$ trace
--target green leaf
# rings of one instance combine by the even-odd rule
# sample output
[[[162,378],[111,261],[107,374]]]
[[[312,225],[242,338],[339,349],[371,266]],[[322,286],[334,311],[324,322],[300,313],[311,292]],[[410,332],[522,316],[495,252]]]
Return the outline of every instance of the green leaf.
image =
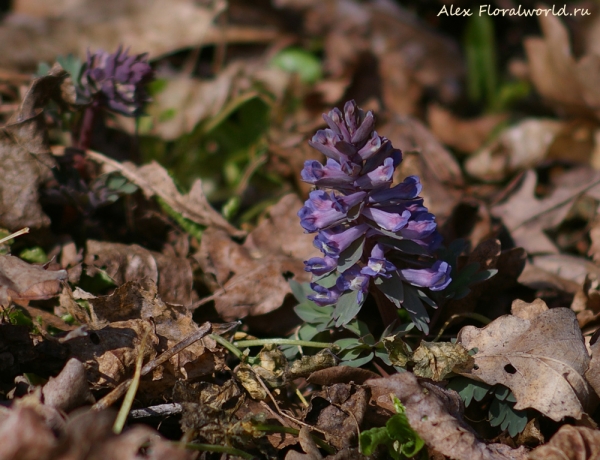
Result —
[[[362,432],[359,437],[360,451],[365,455],[371,455],[379,445],[384,445],[387,447],[389,456],[395,459],[399,459],[403,457],[414,457],[424,446],[424,442],[412,428],[405,413],[405,409],[398,398],[393,397],[394,405],[398,413],[392,416],[387,422],[385,428],[374,428]]]
[[[343,359],[342,361],[344,365],[352,367],[360,367],[366,364],[372,360],[374,356],[374,352],[370,352],[368,355],[351,360],[347,360]]]
[[[359,291],[350,291],[341,295],[335,307],[333,316],[336,320],[336,327],[342,326],[350,322],[357,314],[361,308],[366,296],[363,296],[362,302],[358,302],[357,296]]]
[[[491,389],[491,387],[484,383],[469,379],[465,377],[457,377],[450,380],[447,387],[459,393],[465,404],[468,407],[473,400],[480,401],[486,396]]]
[[[400,278],[397,271],[394,271],[388,279],[380,277],[376,279],[374,283],[377,288],[391,301],[399,308],[404,299],[404,284]]]
[[[291,279],[287,281],[292,291],[292,293],[296,299],[300,304],[306,302],[306,296],[311,293],[310,287],[310,283],[300,283],[294,280],[295,279]]]
[[[350,246],[340,253],[338,260],[338,265],[337,269],[338,273],[342,273],[354,265],[358,262],[363,254],[364,246],[366,238],[364,236],[354,241]]]
[[[362,347],[364,345],[356,338],[343,338],[345,339],[340,339],[334,342],[336,344],[335,345],[339,346],[342,351],[358,347]]]
[[[356,336],[361,337],[365,336],[369,334],[370,334],[368,327],[365,323],[359,320],[354,320],[345,325],[344,324],[344,328],[355,334]]]
[[[429,317],[427,312],[421,301],[421,300],[416,288],[410,285],[404,285],[404,301],[401,306],[406,310],[415,326],[426,335],[429,333]]]
[[[47,256],[44,250],[38,246],[22,250],[19,254],[19,257],[24,260],[31,263],[40,264],[47,262]]]
[[[276,55],[271,61],[271,65],[291,73],[297,73],[302,81],[306,83],[314,83],[323,77],[320,60],[313,54],[301,48],[291,47],[283,50]]]

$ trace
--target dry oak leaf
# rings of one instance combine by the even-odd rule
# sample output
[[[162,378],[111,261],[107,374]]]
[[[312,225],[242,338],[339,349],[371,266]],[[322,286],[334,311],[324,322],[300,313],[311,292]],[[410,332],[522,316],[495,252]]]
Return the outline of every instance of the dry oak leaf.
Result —
[[[34,300],[47,299],[59,293],[61,289],[60,281],[68,279],[66,270],[59,270],[55,271],[45,270],[43,267],[30,264],[16,257],[8,255],[0,255],[0,305],[7,306],[11,300],[18,302],[26,302],[30,300]]]
[[[464,327],[458,334],[458,342],[468,349],[476,348],[478,352],[474,355],[475,367],[471,372],[463,375],[486,383],[490,385],[501,384],[511,389],[517,400],[515,410],[533,408],[555,421],[559,421],[566,417],[581,419],[589,408],[593,398],[593,392],[584,376],[590,361],[574,312],[565,308],[555,308],[541,313],[531,320],[511,315],[502,316],[485,327],[480,329],[473,326]]]
[[[597,198],[600,192],[600,173],[586,168],[576,168],[562,175],[555,188],[548,196],[542,199],[536,198],[535,191],[537,180],[535,172],[531,170],[526,171],[510,196],[504,203],[493,206],[491,210],[492,215],[501,219],[514,240],[516,246],[523,247],[529,254],[540,253],[558,253],[557,247],[546,235],[543,231],[557,226],[563,221],[576,199],[585,194]]]
[[[189,193],[184,196],[179,192],[173,180],[167,171],[155,161],[140,167],[128,162],[120,163],[98,152],[87,150],[86,155],[92,160],[103,166],[103,173],[118,171],[131,182],[141,188],[147,198],[157,196],[176,212],[188,219],[200,225],[208,227],[213,226],[223,229],[233,236],[240,237],[245,235],[244,231],[235,228],[219,213],[211,206],[202,189],[202,183],[199,179],[195,181]],[[55,149],[55,154],[60,154],[61,149]]]
[[[558,431],[550,440],[547,444],[539,447],[529,453],[528,460],[596,460],[600,459],[600,431],[581,426],[564,425]]]
[[[368,380],[365,384],[371,387],[373,402],[392,413],[396,413],[389,394],[393,394],[400,399],[405,408],[410,425],[425,442],[428,447],[434,449],[449,458],[457,460],[525,460],[525,448],[514,449],[502,444],[486,444],[478,440],[476,434],[462,419],[463,404],[457,392],[447,390],[425,381],[419,382],[415,376],[410,371],[383,378]]]

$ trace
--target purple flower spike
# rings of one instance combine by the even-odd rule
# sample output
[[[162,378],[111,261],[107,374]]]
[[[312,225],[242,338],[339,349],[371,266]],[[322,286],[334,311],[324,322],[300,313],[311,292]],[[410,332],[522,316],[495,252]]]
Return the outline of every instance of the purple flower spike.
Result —
[[[379,188],[380,187],[389,184],[391,181],[394,170],[394,163],[393,158],[389,157],[385,159],[383,164],[367,174],[360,177],[355,181],[355,186],[366,190]]]
[[[305,270],[316,276],[336,276],[336,284],[332,289],[313,283],[316,294],[308,297],[320,305],[335,304],[345,292],[355,291],[358,303],[364,301],[371,286],[377,286],[387,296],[400,295],[391,283],[408,283],[435,291],[445,289],[451,281],[450,274],[451,268],[446,262],[436,261],[432,253],[439,247],[441,240],[433,214],[429,213],[419,196],[422,186],[417,176],[409,176],[401,183],[391,188],[395,168],[402,162],[402,152],[394,148],[389,140],[378,135],[374,128],[374,116],[359,109],[354,101],[348,101],[341,112],[337,107],[323,117],[329,128],[318,131],[309,143],[327,157],[326,165],[316,161],[307,161],[301,174],[304,181],[316,186],[331,189],[313,191],[298,214],[303,228],[309,232],[317,232],[313,245],[323,253],[323,257],[313,257],[305,262]],[[336,306],[337,317],[349,322],[355,310],[344,301]],[[417,326],[428,323],[425,313],[418,313],[425,316],[414,321]],[[415,251],[415,246],[398,240],[410,240],[424,249]],[[402,299],[397,299],[396,305],[402,305]]]
[[[100,50],[92,55],[88,50],[87,61],[81,76],[81,85],[78,89],[78,94],[83,100],[106,106],[113,111],[128,116],[137,116],[141,114],[144,104],[150,100],[144,86],[153,78],[153,70],[148,63],[147,54],[128,55],[128,50],[124,51],[120,48],[113,54]]]
[[[341,293],[336,287],[330,288],[326,288],[316,283],[311,283],[310,286],[315,291],[315,295],[308,295],[307,298],[315,303],[320,306],[325,306],[335,304],[339,298]]]
[[[351,227],[345,230],[333,229],[322,230],[315,238],[314,245],[326,255],[337,258],[341,252],[353,243],[356,239],[365,234],[368,228],[367,224],[362,224],[357,226]]]
[[[337,267],[337,260],[327,256],[323,258],[315,257],[308,260],[304,261],[305,267],[305,271],[310,272],[317,276],[321,276],[331,272]]]
[[[440,291],[447,288],[451,281],[450,274],[452,267],[446,262],[439,260],[430,268],[423,268],[417,269],[411,268],[407,268],[397,271],[402,279],[409,282],[412,285],[431,289],[433,291]]]

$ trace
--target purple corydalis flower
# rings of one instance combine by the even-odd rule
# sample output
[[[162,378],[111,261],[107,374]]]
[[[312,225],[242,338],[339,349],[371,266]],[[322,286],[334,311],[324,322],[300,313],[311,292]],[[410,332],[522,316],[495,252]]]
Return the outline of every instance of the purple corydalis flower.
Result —
[[[317,276],[321,276],[331,272],[337,267],[337,260],[331,257],[325,256],[324,258],[316,257],[310,259],[304,262],[305,266],[305,271],[310,272]]]
[[[110,53],[100,50],[92,54],[88,51],[87,61],[80,80],[79,94],[83,99],[96,104],[104,105],[113,111],[128,116],[137,116],[142,112],[144,104],[150,100],[144,86],[152,79],[153,73],[147,59],[147,54],[128,55],[128,50],[123,51],[120,46],[116,53]]]
[[[314,295],[308,295],[307,298],[315,303],[320,306],[324,306],[328,305],[335,304],[340,297],[341,293],[336,287],[330,288],[326,288],[316,283],[309,284],[315,293]]]
[[[314,246],[321,250],[324,254],[334,258],[339,256],[340,253],[351,245],[355,240],[364,235],[368,228],[367,224],[362,224],[345,229],[340,229],[338,228],[323,230],[315,237]]]
[[[333,193],[317,190],[310,193],[304,207],[299,210],[298,215],[301,219],[301,225],[309,233],[335,225],[346,219],[349,209],[362,202],[366,194],[365,192],[358,192],[351,195],[343,196],[335,196]]]
[[[388,261],[385,257],[385,252],[382,245],[376,244],[372,250],[366,266],[361,269],[361,273],[372,277],[381,276],[385,278],[390,278],[392,272],[396,270],[395,265]]]
[[[451,266],[447,262],[441,261],[436,261],[431,268],[413,269],[402,269],[398,270],[400,277],[411,284],[420,287],[428,288],[434,291],[439,291],[445,289],[450,284],[451,280],[450,274],[451,270]]]
[[[370,281],[371,277],[367,274],[362,273],[359,266],[355,265],[347,270],[337,278],[335,287],[341,292],[348,291],[346,290],[358,291],[357,296],[357,302],[362,302],[368,291]]]
[[[309,144],[327,156],[326,165],[316,161],[306,161],[302,173],[302,179],[318,188],[325,187],[330,189],[313,191],[298,214],[303,228],[309,232],[318,232],[313,243],[325,257],[314,257],[305,262],[305,269],[317,276],[336,277],[336,284],[329,288],[313,283],[313,289],[318,293],[311,297],[320,305],[334,304],[345,292],[356,291],[356,301],[362,304],[371,288],[379,288],[389,299],[391,283],[406,283],[433,290],[443,290],[450,282],[450,266],[445,262],[436,262],[431,252],[439,246],[441,240],[433,214],[429,213],[419,196],[422,186],[417,176],[411,176],[395,186],[391,187],[394,171],[403,159],[401,151],[394,148],[389,140],[374,132],[374,118],[371,112],[365,113],[352,101],[345,103],[343,112],[336,108],[323,116],[329,128],[317,132]],[[418,243],[422,249],[406,243],[402,240]],[[341,314],[336,308],[334,316],[339,319]],[[404,299],[397,299],[396,306],[401,305]]]

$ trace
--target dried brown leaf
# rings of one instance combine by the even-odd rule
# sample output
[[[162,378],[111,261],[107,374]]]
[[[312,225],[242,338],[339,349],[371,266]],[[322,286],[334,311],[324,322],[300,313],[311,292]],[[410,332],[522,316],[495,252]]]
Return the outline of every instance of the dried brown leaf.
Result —
[[[598,186],[600,182],[600,173],[584,168],[578,168],[564,174],[561,178],[561,183],[546,197],[542,199],[535,198],[535,191],[537,180],[535,172],[530,170],[524,173],[523,177],[509,198],[504,203],[493,206],[491,211],[494,216],[502,219],[504,224],[510,233],[516,245],[521,246],[531,254],[540,253],[557,253],[558,250],[555,245],[543,232],[560,224],[566,216],[576,199],[585,193],[594,196],[598,193]]]
[[[291,289],[287,280],[291,277],[300,282],[308,281],[309,277],[304,270],[303,261],[309,259],[314,252],[311,235],[304,234],[298,224],[297,211],[302,206],[296,195],[286,195],[277,204],[270,208],[269,215],[248,237],[243,246],[237,244],[220,231],[209,228],[203,235],[199,252],[195,257],[205,273],[214,275],[213,288],[217,290],[211,298],[215,300],[215,308],[226,321],[234,320],[249,316],[255,316],[267,314],[279,308],[287,295],[291,294]],[[282,323],[277,330],[282,330],[292,325]]]
[[[543,312],[534,318],[529,320],[510,315],[503,316],[481,329],[471,326],[463,327],[458,336],[458,342],[468,349],[477,348],[478,352],[474,356],[476,367],[469,373],[464,375],[494,385],[499,383],[511,389],[517,400],[515,409],[534,408],[555,421],[559,421],[565,417],[582,418],[592,402],[591,390],[583,375],[587,369],[590,361],[582,335],[573,312],[565,308],[556,308]]]
[[[54,435],[41,418],[32,408],[22,407],[0,412],[0,437],[3,441],[0,444],[0,457],[4,460],[43,460],[50,459],[55,442]]]
[[[461,419],[463,404],[457,393],[443,389],[432,384],[420,383],[412,373],[406,372],[384,378],[369,380],[365,383],[371,387],[373,402],[393,413],[395,412],[390,396],[391,393],[401,400],[406,409],[406,414],[411,426],[424,441],[429,448],[434,449],[447,457],[458,460],[468,459],[473,460],[522,460],[526,457],[524,448],[512,449],[506,445],[500,444],[486,444],[478,440],[471,428]]]
[[[449,146],[457,149],[463,152],[470,153],[474,152],[480,148],[488,138],[496,126],[507,118],[507,114],[499,114],[485,115],[475,119],[469,120],[460,119],[455,116],[449,111],[436,104],[433,104],[428,107],[428,122],[434,135],[436,135],[440,141]]]
[[[600,457],[600,431],[582,426],[563,425],[547,444],[537,448],[528,454],[528,460],[592,460]]]
[[[107,274],[119,285],[132,281],[148,278],[158,284],[158,292],[161,298],[167,303],[191,306],[192,300],[192,289],[193,279],[191,266],[186,259],[178,257],[169,257],[160,253],[148,250],[136,244],[129,245],[88,240],[86,247],[86,265],[104,269]]]
[[[61,288],[60,281],[67,279],[67,272],[64,270],[53,271],[47,270],[40,266],[32,265],[16,257],[8,255],[0,255],[0,305],[8,306],[10,299],[17,301],[25,301],[41,299],[46,299],[58,294]]]
[[[431,379],[435,381],[440,381],[445,379],[448,374],[452,373],[469,372],[473,366],[473,357],[468,354],[468,350],[459,343],[439,342],[441,343],[422,341],[418,348],[414,352],[411,359],[415,364],[413,371],[416,376]]]
[[[42,389],[43,400],[44,404],[55,408],[65,412],[69,412],[87,403],[91,403],[95,402],[89,390],[84,368],[83,364],[78,360],[73,358],[68,361],[63,369],[58,376],[49,380]]]

